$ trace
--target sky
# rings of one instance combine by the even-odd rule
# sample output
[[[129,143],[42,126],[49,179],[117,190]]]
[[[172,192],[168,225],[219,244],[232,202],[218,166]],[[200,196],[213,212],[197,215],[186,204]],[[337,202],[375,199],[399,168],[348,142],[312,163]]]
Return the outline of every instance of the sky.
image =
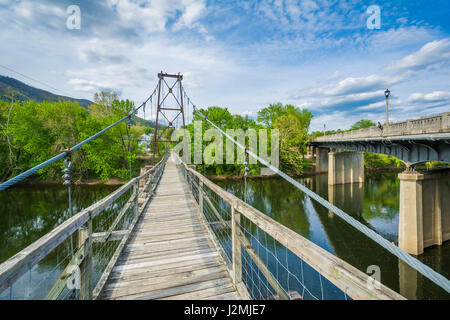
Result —
[[[193,102],[200,107],[217,106],[226,107],[234,114],[256,116],[257,111],[272,103],[281,102],[310,110],[314,115],[310,130],[335,129],[347,129],[359,119],[385,122],[385,89],[390,88],[389,119],[393,122],[450,111],[450,1],[443,0],[373,1],[287,0],[234,1],[230,0],[116,0],[81,1],[69,0],[0,0],[0,74],[14,77],[26,83],[55,93],[93,100],[94,93],[102,90],[118,92],[123,99],[131,99],[138,105],[151,94],[156,84],[158,72],[181,73],[184,77],[183,84]],[[74,5],[80,8],[80,28],[68,28],[74,12],[68,8]],[[371,9],[374,4],[379,8],[379,23]]]

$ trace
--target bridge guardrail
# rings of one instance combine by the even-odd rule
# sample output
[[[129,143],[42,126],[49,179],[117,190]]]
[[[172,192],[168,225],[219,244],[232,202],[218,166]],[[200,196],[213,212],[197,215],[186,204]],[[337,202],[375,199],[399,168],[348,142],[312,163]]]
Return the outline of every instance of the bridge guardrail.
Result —
[[[106,197],[79,212],[45,235],[0,265],[0,299],[94,299],[98,296],[125,244],[130,233],[151,197],[158,184],[168,157],[167,153],[158,164],[140,176],[132,179],[127,183]],[[41,263],[49,276],[44,279],[39,279],[39,267]],[[21,283],[14,291],[14,285],[17,281]],[[72,249],[76,243],[76,250]]]
[[[383,129],[376,127],[364,128],[356,130],[338,133],[324,136],[317,137],[311,142],[325,142],[329,141],[364,138],[386,137],[401,136],[428,134],[433,134],[446,133],[450,132],[450,112],[446,112],[438,115],[424,117],[417,119],[412,119],[401,122],[393,123],[389,123],[389,125],[384,125]]]
[[[229,271],[232,275],[236,288],[242,293],[240,286],[244,285],[252,299],[326,299],[327,290],[340,291],[344,298],[361,299],[405,299],[400,295],[364,273],[264,214],[233,195],[227,192],[185,164],[177,155],[177,163],[186,180],[202,214],[224,259],[227,263]],[[279,272],[280,267],[284,272]]]

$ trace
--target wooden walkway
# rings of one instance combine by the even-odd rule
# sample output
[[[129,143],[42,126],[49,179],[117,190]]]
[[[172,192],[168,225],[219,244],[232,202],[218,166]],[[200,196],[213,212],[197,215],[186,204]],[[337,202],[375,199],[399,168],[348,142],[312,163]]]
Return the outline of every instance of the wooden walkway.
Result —
[[[232,281],[222,258],[215,248],[198,209],[188,189],[171,156],[168,160],[159,185],[152,200],[136,225],[127,244],[123,250],[102,291],[99,299],[240,299],[239,295],[232,285]]]

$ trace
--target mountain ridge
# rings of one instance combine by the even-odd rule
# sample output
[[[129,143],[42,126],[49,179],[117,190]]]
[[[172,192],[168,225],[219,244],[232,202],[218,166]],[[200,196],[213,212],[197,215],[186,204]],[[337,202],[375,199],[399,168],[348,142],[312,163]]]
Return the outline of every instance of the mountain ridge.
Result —
[[[6,101],[11,101],[11,94],[14,94],[14,99],[19,101],[34,100],[39,102],[46,101],[52,101],[56,102],[61,100],[64,101],[74,101],[78,103],[85,108],[94,102],[86,99],[78,99],[66,96],[58,95],[45,90],[36,88],[26,84],[14,78],[9,77],[0,75],[0,99]]]
[[[0,75],[0,100],[11,102],[11,94],[13,94],[14,100],[22,101],[33,100],[38,102],[49,101],[55,102],[60,101],[70,101],[77,102],[86,109],[94,102],[86,99],[79,99],[71,97],[59,95],[53,93],[45,90],[33,87],[12,77]],[[132,119],[135,124],[153,128],[155,127],[155,121],[143,119],[135,115],[133,115]]]

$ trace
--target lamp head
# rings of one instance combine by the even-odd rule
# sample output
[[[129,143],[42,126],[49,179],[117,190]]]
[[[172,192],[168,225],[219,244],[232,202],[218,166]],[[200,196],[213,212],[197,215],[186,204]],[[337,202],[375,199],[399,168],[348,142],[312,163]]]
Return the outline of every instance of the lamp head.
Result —
[[[386,98],[388,98],[390,94],[390,92],[388,88],[387,90],[386,88],[385,93]]]

